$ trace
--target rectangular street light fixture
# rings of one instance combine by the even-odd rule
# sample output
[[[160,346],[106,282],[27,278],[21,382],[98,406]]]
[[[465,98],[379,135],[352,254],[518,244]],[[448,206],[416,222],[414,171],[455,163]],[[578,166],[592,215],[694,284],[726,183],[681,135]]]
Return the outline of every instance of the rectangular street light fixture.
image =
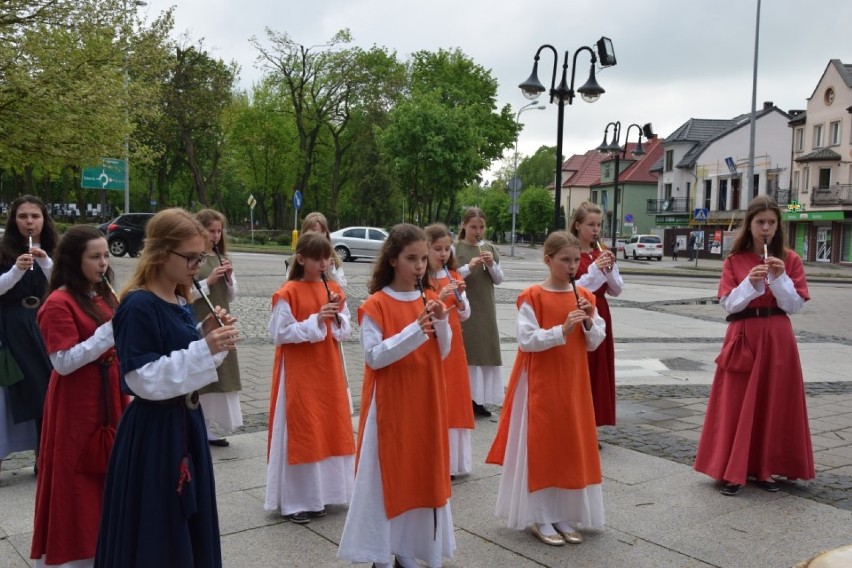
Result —
[[[611,38],[603,37],[597,42],[597,48],[599,61],[602,67],[607,67],[616,65],[616,59]]]

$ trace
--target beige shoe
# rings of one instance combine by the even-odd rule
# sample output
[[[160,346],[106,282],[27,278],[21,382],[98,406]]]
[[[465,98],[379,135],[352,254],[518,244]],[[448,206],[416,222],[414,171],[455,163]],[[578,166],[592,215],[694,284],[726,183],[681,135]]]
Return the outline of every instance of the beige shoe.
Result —
[[[581,534],[576,531],[564,532],[560,530],[555,524],[554,527],[566,543],[573,544],[578,544],[582,543],[583,539]]]
[[[537,524],[534,523],[532,526],[532,532],[535,537],[545,544],[552,546],[563,546],[566,542],[560,533],[552,536],[544,535],[540,530]]]

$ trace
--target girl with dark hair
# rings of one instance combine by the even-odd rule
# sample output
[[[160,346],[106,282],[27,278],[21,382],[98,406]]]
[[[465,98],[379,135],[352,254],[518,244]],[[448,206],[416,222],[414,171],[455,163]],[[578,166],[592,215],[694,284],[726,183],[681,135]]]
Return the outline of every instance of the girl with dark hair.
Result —
[[[216,368],[239,340],[233,317],[217,306],[215,313],[222,326],[209,314],[199,326],[187,301],[193,278],[205,258],[207,231],[189,212],[175,208],[158,212],[147,225],[144,250],[131,280],[125,288],[113,320],[115,343],[120,363],[122,392],[134,395],[119,424],[107,474],[95,566],[106,568],[122,566],[187,566],[217,568],[222,566],[214,477],[203,412],[198,403],[198,389],[217,380]]]
[[[272,297],[273,309],[268,330],[276,347],[270,399],[267,480],[265,510],[277,510],[291,521],[303,524],[326,514],[325,506],[331,504],[348,504],[352,496],[355,448],[347,385],[338,343],[351,334],[350,315],[341,286],[326,276],[330,266],[331,245],[321,233],[306,233],[299,238],[289,279]]]
[[[37,454],[45,398],[51,370],[51,366],[37,322],[37,311],[44,297],[53,265],[51,258],[57,239],[53,223],[43,203],[37,197],[25,195],[12,201],[8,220],[0,249],[0,343],[10,354],[14,354],[24,378],[0,390],[0,461],[13,452],[33,449]]]
[[[397,224],[391,231],[376,262],[369,289],[371,294],[358,311],[365,365],[358,443],[357,470],[352,500],[337,555],[354,562],[372,562],[378,568],[389,568],[392,562],[405,568],[418,567],[417,558],[431,567],[440,566],[443,558],[451,558],[456,547],[449,499],[451,494],[447,441],[447,404],[442,362],[449,352],[452,339],[445,308],[424,280],[428,277],[428,250],[426,236],[422,230],[410,224]]]
[[[747,480],[754,479],[760,488],[772,492],[779,491],[773,474],[790,479],[812,479],[815,474],[802,371],[796,340],[788,314],[798,313],[810,297],[802,262],[798,255],[786,247],[780,208],[769,196],[758,196],[749,203],[744,222],[724,264],[718,294],[729,324],[720,354],[716,359],[716,369],[694,467],[720,482],[722,495],[735,496]]]
[[[447,412],[449,431],[449,455],[451,476],[471,474],[473,468],[471,434],[475,424],[471,402],[470,381],[464,344],[462,337],[461,323],[469,318],[471,313],[470,305],[466,298],[464,281],[456,271],[457,263],[452,250],[452,238],[446,226],[442,224],[434,224],[423,229],[427,236],[429,248],[429,273],[432,284],[431,289],[437,293],[440,301],[449,308],[449,321],[452,332],[452,346],[449,354],[443,363],[447,395]]]
[[[617,265],[615,255],[612,250],[602,250],[596,244],[600,242],[602,211],[595,203],[584,202],[576,210],[570,222],[570,233],[577,237],[580,243],[581,259],[576,275],[577,284],[593,292],[596,298],[596,309],[606,325],[606,336],[602,344],[595,350],[588,352],[590,379],[597,426],[616,424],[616,394],[614,340],[611,312],[605,295],[618,296],[622,291],[624,284]]]
[[[239,394],[242,389],[237,351],[231,351],[217,370],[218,380],[199,391],[200,399],[207,425],[207,434],[210,445],[224,447],[230,445],[226,438],[220,436],[215,432],[230,433],[243,425]],[[207,295],[212,303],[230,311],[230,302],[236,298],[238,287],[232,264],[226,254],[227,245],[224,236],[226,221],[224,215],[211,209],[203,209],[196,214],[196,218],[207,230],[208,237],[205,262],[200,266],[197,277],[202,292]],[[191,292],[196,319],[201,320],[209,314],[209,308],[197,289],[193,288]]]
[[[55,251],[55,265],[50,278],[50,294],[38,313],[38,321],[53,367],[45,404],[39,461],[40,467],[35,496],[35,518],[31,554],[37,567],[62,565],[91,566],[94,560],[100,518],[106,466],[116,425],[128,401],[120,392],[111,321],[117,302],[103,278],[112,278],[107,242],[100,231],[91,226],[74,226],[65,233]]]
[[[499,261],[499,252],[495,246],[483,240],[486,230],[484,211],[476,207],[470,207],[464,213],[458,240],[455,245],[455,254],[459,263],[459,274],[464,278],[471,307],[471,316],[462,323],[464,344],[468,362],[473,410],[479,416],[488,417],[492,414],[485,405],[502,406],[504,393],[499,333],[497,322],[494,286],[503,282],[504,276]]]
[[[496,437],[487,458],[488,463],[502,465],[496,515],[507,520],[510,528],[522,531],[531,525],[533,535],[547,545],[579,544],[583,539],[577,527],[598,528],[604,524],[601,469],[586,353],[597,348],[604,338],[604,322],[596,312],[594,295],[585,288],[575,286],[573,278],[581,259],[580,244],[576,237],[564,231],[555,231],[546,238],[543,253],[550,274],[543,283],[526,288],[518,298],[518,351]]]

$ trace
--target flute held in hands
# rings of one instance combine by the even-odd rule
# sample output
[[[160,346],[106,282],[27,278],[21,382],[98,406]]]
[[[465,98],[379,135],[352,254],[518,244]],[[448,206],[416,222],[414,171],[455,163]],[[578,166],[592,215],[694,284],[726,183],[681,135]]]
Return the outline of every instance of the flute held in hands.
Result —
[[[322,271],[320,274],[321,279],[324,284],[327,293],[328,300],[331,304],[332,300],[332,293],[330,289],[328,284],[326,272]],[[335,320],[338,326],[340,326],[340,316],[336,312],[335,316]]]
[[[416,280],[416,286],[420,294],[424,307],[428,306],[427,305],[427,300],[422,284],[422,277],[417,275]],[[432,334],[437,339],[437,333],[433,326]],[[430,321],[434,324],[434,319],[430,316]]]
[[[224,327],[224,324],[215,311],[215,308],[207,295],[205,295],[202,289],[198,280],[193,277],[192,279],[193,283],[200,295],[204,300],[211,314],[216,320],[220,327]]]

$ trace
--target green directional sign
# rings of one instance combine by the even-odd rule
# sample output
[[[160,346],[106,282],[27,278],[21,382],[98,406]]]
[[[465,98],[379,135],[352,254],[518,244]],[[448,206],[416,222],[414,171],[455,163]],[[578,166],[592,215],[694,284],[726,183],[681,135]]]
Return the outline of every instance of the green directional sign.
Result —
[[[81,188],[88,189],[99,189],[125,191],[125,181],[126,161],[118,159],[103,158],[100,166],[96,167],[82,168]]]

